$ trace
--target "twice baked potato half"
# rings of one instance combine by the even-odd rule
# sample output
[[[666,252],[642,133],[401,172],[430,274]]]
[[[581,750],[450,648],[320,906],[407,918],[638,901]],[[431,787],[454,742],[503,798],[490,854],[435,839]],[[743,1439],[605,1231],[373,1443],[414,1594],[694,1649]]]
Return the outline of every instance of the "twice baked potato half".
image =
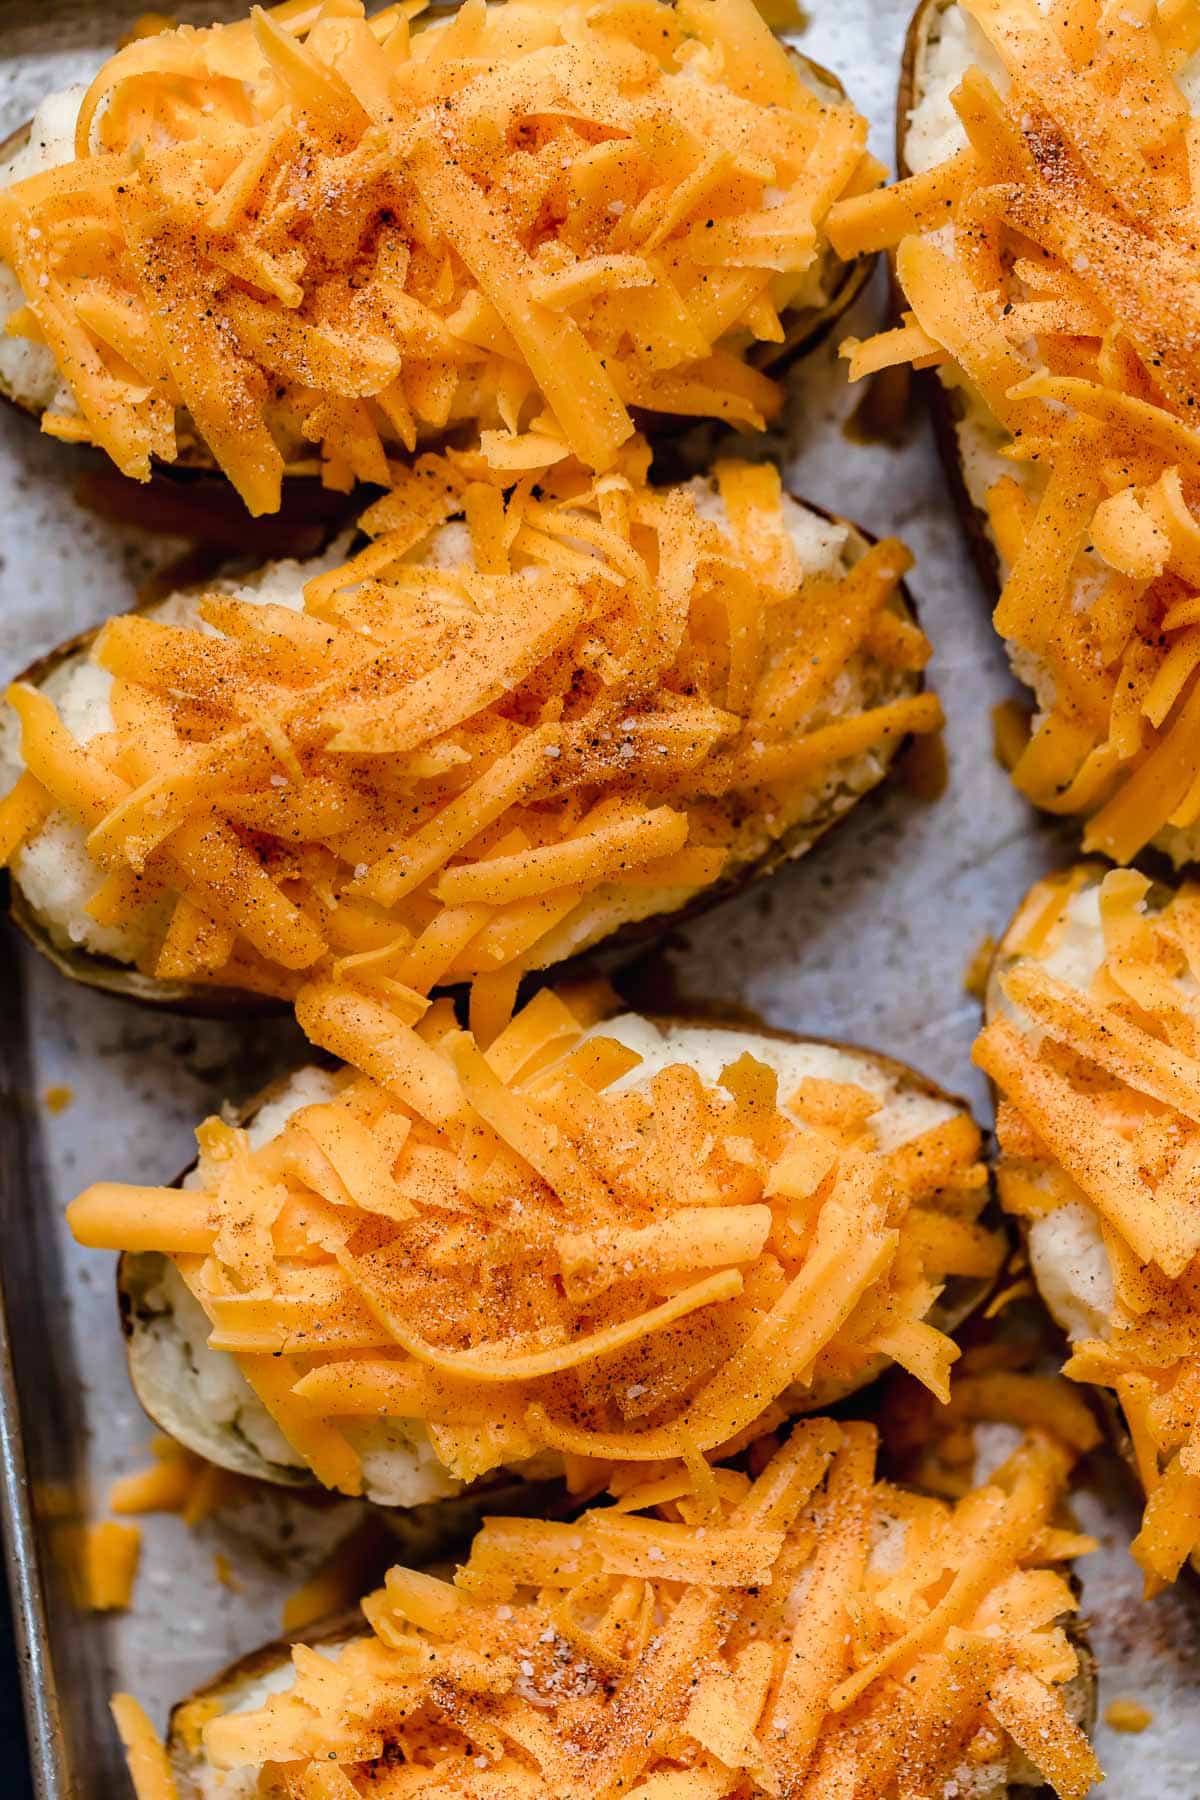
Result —
[[[348,558],[345,542],[318,563],[269,565],[247,584],[177,595],[148,613],[126,615],[43,660],[7,691],[11,709],[0,751],[14,785],[0,804],[0,863],[10,867],[14,918],[74,979],[157,1004],[218,1014],[292,999],[306,980],[340,972],[425,994],[436,985],[474,982],[481,1004],[513,995],[520,977],[603,943],[618,947],[804,851],[885,775],[905,735],[940,725],[939,701],[920,689],[928,648],[902,584],[908,553],[784,495],[773,466],[729,463],[686,487],[648,489],[640,452],[597,487],[576,464],[561,463],[511,486],[475,454],[420,458],[359,521],[370,543]]]
[[[831,251],[823,224],[831,201],[878,180],[862,119],[832,76],[784,47],[748,0],[691,0],[605,9],[587,22],[532,0],[468,0],[410,24],[408,8],[340,6],[336,17],[289,0],[231,24],[167,30],[126,43],[87,85],[48,98],[0,174],[0,242],[11,306],[0,371],[6,391],[56,436],[99,444],[125,474],[146,480],[153,463],[211,463],[230,477],[253,514],[277,509],[284,470],[317,464],[332,486],[388,482],[388,453],[462,424],[482,430],[508,468],[526,467],[526,437],[548,437],[598,471],[612,467],[638,412],[764,426],[781,397],[769,375],[813,342],[861,288],[870,259],[844,264]]]
[[[833,243],[891,249],[905,313],[897,327],[849,350],[853,376],[901,362],[937,370],[929,385],[953,494],[977,553],[1014,669],[1037,699],[1031,733],[1013,771],[1015,783],[1039,807],[1085,818],[1083,847],[1127,864],[1150,842],[1182,864],[1197,856],[1200,810],[1200,435],[1194,426],[1200,368],[1190,259],[1193,168],[1186,154],[1200,102],[1200,22],[1191,8],[1113,14],[1097,3],[1043,15],[1026,0],[925,0],[913,21],[899,103],[903,178],[889,190],[848,200],[830,216]]]
[[[966,1107],[903,1065],[871,1052],[754,1028],[617,1015],[607,989],[543,990],[482,1050],[442,999],[414,1026],[368,993],[327,981],[302,993],[297,1016],[310,1041],[342,1059],[340,1070],[303,1069],[248,1118],[244,1132],[211,1118],[199,1129],[200,1162],[177,1189],[96,1185],[71,1204],[68,1222],[82,1244],[125,1253],[119,1278],[133,1387],[157,1424],[218,1464],[279,1481],[310,1480],[400,1506],[435,1499],[499,1468],[566,1469],[583,1487],[613,1459],[644,1462],[744,1441],[791,1412],[830,1405],[898,1361],[944,1399],[956,1327],[989,1289],[1007,1247],[992,1218],[979,1132]]]
[[[835,1777],[846,1800],[880,1800],[899,1792],[1005,1800],[1053,1791],[1062,1800],[1083,1800],[1101,1774],[1086,1734],[1095,1702],[1092,1662],[1075,1634],[1073,1585],[1047,1551],[1073,1459],[1054,1439],[1028,1436],[989,1478],[955,1502],[907,1492],[875,1477],[876,1428],[818,1418],[800,1423],[753,1478],[739,1469],[669,1464],[652,1479],[624,1483],[617,1505],[590,1509],[572,1524],[488,1520],[451,1580],[399,1567],[362,1604],[363,1619],[306,1648],[274,1644],[231,1668],[174,1710],[166,1753],[127,1696],[115,1708],[131,1745],[169,1766],[183,1800],[253,1800],[272,1791],[271,1763],[299,1776],[335,1767],[350,1793],[421,1756],[436,1792],[473,1797],[517,1791],[548,1800],[610,1800],[630,1791],[686,1796],[796,1794]]]
[[[1172,891],[1133,871],[1081,865],[1038,884],[1025,899],[996,959],[988,996],[988,1019],[974,1055],[998,1091],[999,1190],[1004,1207],[1022,1223],[1036,1286],[1072,1346],[1065,1373],[1114,1395],[1125,1420],[1122,1444],[1148,1496],[1141,1529],[1131,1546],[1152,1590],[1174,1579],[1187,1558],[1200,1566],[1200,1468],[1194,1447],[1200,1435],[1200,1229],[1194,1195],[1200,1152],[1200,1040],[1197,1036],[1196,969],[1200,948],[1200,899],[1188,886]]]

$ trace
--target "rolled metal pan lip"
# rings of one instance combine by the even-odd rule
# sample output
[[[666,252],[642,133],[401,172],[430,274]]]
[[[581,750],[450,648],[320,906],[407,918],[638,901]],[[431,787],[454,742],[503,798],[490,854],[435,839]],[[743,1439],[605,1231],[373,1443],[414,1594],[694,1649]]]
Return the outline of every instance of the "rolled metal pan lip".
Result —
[[[237,1021],[284,1016],[290,1009],[286,1001],[242,990],[187,982],[162,982],[116,960],[59,943],[25,900],[16,881],[8,877],[7,909],[12,920],[37,950],[68,978],[106,994],[170,1014]],[[745,886],[771,875],[790,861],[806,854],[886,781],[910,740],[906,735],[890,746],[880,779],[823,819],[804,820],[770,846],[756,862],[745,864],[701,891],[676,912],[658,914],[625,926],[551,970],[533,970],[526,979],[530,990],[550,979],[597,969],[617,969],[664,935],[704,913]],[[102,627],[92,627],[35,658],[15,680],[37,687],[68,659],[86,653]],[[870,532],[814,503],[795,495],[791,496],[822,519],[847,527],[857,557],[876,541]],[[905,616],[918,623],[918,607],[906,582],[897,590]],[[924,675],[917,675],[912,692],[924,691]]]

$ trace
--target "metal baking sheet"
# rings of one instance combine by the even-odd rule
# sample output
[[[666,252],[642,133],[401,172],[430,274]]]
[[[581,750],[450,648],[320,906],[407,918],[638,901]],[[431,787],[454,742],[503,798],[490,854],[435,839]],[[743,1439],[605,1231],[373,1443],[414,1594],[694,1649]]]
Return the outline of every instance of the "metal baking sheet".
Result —
[[[161,1724],[170,1703],[220,1664],[278,1630],[282,1598],[359,1516],[351,1502],[312,1508],[273,1494],[189,1532],[177,1518],[149,1518],[134,1610],[116,1618],[83,1617],[69,1606],[56,1551],[72,1522],[102,1510],[111,1479],[145,1461],[150,1431],[127,1386],[108,1259],[75,1250],[60,1221],[63,1203],[92,1178],[166,1181],[189,1157],[193,1123],[225,1097],[242,1098],[299,1054],[299,1037],[285,1023],[235,1027],[158,1018],[73,986],[6,937],[0,944],[0,1215],[8,1331],[0,1320],[0,1482],[40,1795],[47,1800],[111,1800],[127,1791],[104,1708],[114,1687],[134,1690]],[[702,919],[664,949],[669,979],[683,996],[740,1001],[777,1025],[872,1043],[988,1106],[968,1058],[978,1016],[961,980],[977,940],[1001,927],[1031,879],[1070,853],[1069,835],[1034,819],[991,758],[989,710],[1010,688],[923,423],[900,448],[850,443],[842,429],[852,403],[831,347],[795,371],[786,428],[775,446],[793,488],[879,532],[899,532],[918,555],[913,587],[937,651],[931,674],[948,708],[948,788],[931,804],[899,786],[864,805],[813,857]],[[1104,1547],[1082,1566],[1085,1603],[1101,1668],[1101,1702],[1130,1695],[1151,1707],[1154,1721],[1140,1738],[1098,1730],[1108,1792],[1125,1800],[1197,1800],[1200,1790],[1200,1610],[1187,1584],[1147,1606],[1126,1549],[1137,1512],[1120,1474],[1099,1458],[1078,1510]],[[135,584],[180,547],[99,521],[76,503],[75,483],[90,463],[0,405],[0,676],[9,677],[38,651],[128,605]],[[24,122],[44,91],[86,74],[133,18],[137,6],[0,0],[0,134]],[[799,42],[817,60],[838,71],[873,123],[873,148],[891,163],[894,85],[906,18],[904,0],[820,0]],[[878,281],[849,324],[863,331],[884,304]],[[44,1098],[52,1088],[69,1091],[69,1104],[53,1113]],[[217,1581],[215,1556],[226,1557],[236,1586]]]

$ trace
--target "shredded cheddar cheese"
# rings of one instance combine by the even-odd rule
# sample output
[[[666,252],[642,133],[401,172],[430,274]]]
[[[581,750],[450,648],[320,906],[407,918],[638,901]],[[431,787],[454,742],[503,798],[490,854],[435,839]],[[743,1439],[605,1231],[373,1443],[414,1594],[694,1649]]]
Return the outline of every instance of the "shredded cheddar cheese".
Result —
[[[178,1800],[178,1791],[165,1748],[141,1705],[131,1694],[117,1693],[111,1697],[110,1709],[122,1743],[136,1800]]]
[[[0,190],[0,249],[24,293],[10,329],[47,345],[78,411],[47,414],[44,430],[102,446],[124,473],[146,480],[153,458],[173,462],[197,435],[255,514],[278,509],[283,470],[315,455],[327,484],[388,483],[388,452],[462,421],[481,422],[499,468],[570,451],[596,470],[610,468],[633,429],[629,409],[715,417],[760,428],[778,407],[779,390],[744,358],[752,343],[784,340],[783,312],[814,303],[835,271],[823,225],[831,202],[878,179],[863,120],[850,103],[822,96],[747,0],[607,0],[566,8],[554,0],[465,0],[452,17],[411,30],[422,0],[402,0],[367,17],[359,0],[291,1],[232,24],[170,30],[126,44],[97,74],[79,109],[73,160]]]
[[[307,581],[303,610],[207,593],[190,626],[134,614],[110,620],[92,646],[91,661],[111,677],[112,731],[76,742],[41,689],[11,687],[27,771],[0,804],[0,845],[13,863],[53,813],[74,822],[97,874],[88,917],[124,932],[142,972],[171,982],[214,983],[293,999],[304,980],[327,977],[411,1005],[414,1020],[435,985],[477,980],[480,1017],[494,1031],[507,1017],[519,975],[594,943],[625,922],[677,907],[791,838],[803,843],[879,777],[903,735],[937,728],[938,699],[917,690],[929,643],[907,615],[899,583],[911,559],[895,539],[807,579],[790,535],[777,470],[728,462],[716,471],[729,528],[704,515],[691,488],[648,489],[637,448],[625,473],[592,484],[574,463],[510,484],[473,453],[421,458],[361,520],[367,547]]]
[[[1145,1731],[1154,1721],[1154,1713],[1138,1700],[1130,1697],[1115,1697],[1107,1706],[1104,1714],[1105,1722],[1110,1728],[1119,1732],[1136,1735]]]
[[[299,1793],[351,1795],[412,1767],[429,1793],[563,1800],[720,1800],[720,1796],[827,1795],[874,1800],[886,1794],[952,1794],[955,1773],[978,1764],[1015,1766],[1019,1749],[1064,1800],[1082,1800],[1101,1771],[1063,1695],[1079,1664],[1064,1627],[1076,1605],[1067,1579],[1044,1561],[1037,1547],[1062,1497],[1073,1456],[1045,1434],[1028,1435],[990,1481],[953,1505],[876,1478],[874,1427],[821,1419],[800,1423],[755,1476],[722,1468],[708,1497],[681,1479],[567,1523],[488,1519],[451,1582],[399,1567],[362,1604],[369,1630],[337,1643],[293,1648],[290,1684],[252,1709],[220,1712],[200,1726],[204,1768],[248,1774],[248,1793],[266,1795],[281,1764]]]
[[[140,1558],[142,1535],[140,1527],[113,1520],[94,1521],[81,1528],[79,1536],[79,1593],[81,1606],[99,1612],[125,1610],[130,1606]]]
[[[1111,1308],[1097,1337],[1074,1327],[1067,1375],[1113,1389],[1126,1415],[1147,1497],[1146,1516],[1133,1548],[1151,1587],[1173,1580],[1185,1560],[1200,1549],[1200,1240],[1194,1196],[1200,1157],[1200,891],[1189,884],[1170,894],[1135,873],[1083,867],[1034,891],[1005,940],[990,1020],[975,1046],[975,1058],[1004,1096],[998,1122],[1001,1197],[1007,1207],[1037,1222],[1069,1204],[1087,1206],[1113,1282]],[[1056,948],[1085,928],[1094,937],[1095,957],[1061,967],[1095,972],[1072,977],[1055,969]]]
[[[234,1505],[254,1492],[252,1483],[228,1470],[219,1470],[166,1435],[157,1435],[151,1443],[152,1463],[115,1479],[109,1492],[108,1509],[118,1515],[179,1514],[190,1528],[200,1524],[221,1506]]]
[[[902,327],[846,349],[854,378],[895,363],[938,364],[954,405],[983,403],[1014,472],[991,481],[985,507],[1004,582],[994,619],[1020,674],[1036,686],[1040,711],[1027,743],[1011,742],[1013,780],[1032,801],[1055,812],[1089,815],[1084,846],[1124,864],[1153,839],[1185,861],[1193,853],[1184,837],[1200,820],[1200,365],[1193,286],[1199,129],[1174,75],[1198,47],[1191,9],[1108,5],[1091,0],[1045,9],[1028,0],[957,0],[983,33],[1005,71],[1005,92],[973,66],[951,97],[968,143],[950,161],[834,207],[829,232],[841,254],[892,247],[908,309]]]
[[[463,1482],[546,1449],[563,1452],[583,1487],[602,1463],[713,1453],[764,1421],[782,1395],[802,1409],[811,1393],[855,1384],[888,1358],[910,1369],[944,1400],[955,1347],[927,1318],[947,1279],[990,1280],[1002,1261],[1003,1240],[978,1222],[988,1194],[977,1127],[961,1110],[887,1151],[878,1146],[873,1123],[882,1103],[860,1086],[806,1078],[788,1095],[771,1066],[742,1050],[710,1086],[684,1061],[614,1089],[643,1059],[590,1021],[595,1009],[543,991],[483,1052],[441,1001],[415,1026],[329,982],[302,995],[298,1020],[310,1039],[348,1059],[333,1100],[296,1111],[273,1140],[252,1151],[243,1132],[210,1118],[200,1129],[199,1187],[159,1192],[100,1184],[79,1195],[68,1212],[77,1239],[94,1248],[126,1249],[133,1221],[139,1245],[169,1255],[211,1322],[210,1347],[230,1352],[294,1450],[325,1485],[357,1492],[362,1474],[346,1423],[391,1417],[422,1421],[441,1461]]]

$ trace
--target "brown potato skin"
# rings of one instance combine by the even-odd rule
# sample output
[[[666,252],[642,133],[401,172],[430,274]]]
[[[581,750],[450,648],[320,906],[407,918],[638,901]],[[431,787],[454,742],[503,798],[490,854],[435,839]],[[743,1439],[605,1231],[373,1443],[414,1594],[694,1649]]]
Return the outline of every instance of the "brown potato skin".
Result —
[[[68,978],[121,999],[176,1015],[233,1020],[281,1016],[290,1010],[287,1002],[258,994],[201,983],[161,982],[125,965],[84,950],[65,949],[52,941],[48,932],[23,901],[17,882],[8,878],[7,908],[13,921],[34,946]],[[613,970],[670,930],[702,914],[749,883],[767,876],[810,849],[874,790],[870,788],[824,820],[804,821],[772,845],[758,862],[733,871],[699,893],[677,912],[657,915],[624,926],[562,965],[569,973],[600,967]],[[78,634],[35,660],[14,680],[37,686],[67,659],[89,650],[101,626]],[[830,522],[847,526],[855,561],[877,540],[860,527],[795,494],[791,497]],[[906,582],[897,591],[905,616],[918,623],[917,607]],[[885,780],[909,741],[906,736],[892,745],[881,781]],[[543,984],[551,972],[535,970],[528,977],[531,986]],[[914,678],[913,693],[925,690],[924,675]]]
[[[749,1019],[732,1019],[716,1004],[667,1014],[649,1012],[641,1015],[660,1027],[689,1025],[754,1034],[781,1042],[817,1044],[865,1056],[903,1088],[952,1105],[970,1116],[969,1103],[898,1059],[856,1044],[793,1032]],[[116,1277],[117,1308],[126,1349],[131,1388],[151,1423],[169,1436],[175,1436],[170,1420],[155,1412],[136,1379],[131,1347],[137,1322],[128,1277],[128,1252],[118,1258]],[[952,1333],[985,1300],[995,1283],[983,1278],[952,1277],[936,1309],[942,1329]],[[244,1126],[278,1093],[289,1077],[283,1075],[236,1110],[237,1124]],[[304,1472],[265,1463],[259,1478],[284,1486],[317,1486]],[[983,1221],[995,1228],[1004,1228],[989,1167],[989,1199]],[[857,1391],[881,1375],[886,1365],[881,1359],[879,1368],[869,1368],[849,1392]],[[815,1393],[809,1410],[818,1411],[847,1395],[843,1392],[835,1397]],[[181,1187],[196,1165],[194,1161],[176,1177],[173,1186]],[[334,1067],[334,1061],[315,1051],[312,1060]]]
[[[977,508],[968,491],[958,447],[953,394],[942,382],[936,369],[916,371],[916,379],[928,410],[938,453],[945,474],[954,510],[959,520],[990,608],[998,601],[1002,585],[998,555],[988,530],[986,516]],[[920,0],[908,26],[903,50],[896,105],[896,161],[898,174],[902,179],[913,172],[906,158],[907,119],[919,95],[921,64],[929,33],[938,15],[956,4],[956,0]],[[894,310],[898,316],[903,298],[895,273],[895,259],[891,257]]]

